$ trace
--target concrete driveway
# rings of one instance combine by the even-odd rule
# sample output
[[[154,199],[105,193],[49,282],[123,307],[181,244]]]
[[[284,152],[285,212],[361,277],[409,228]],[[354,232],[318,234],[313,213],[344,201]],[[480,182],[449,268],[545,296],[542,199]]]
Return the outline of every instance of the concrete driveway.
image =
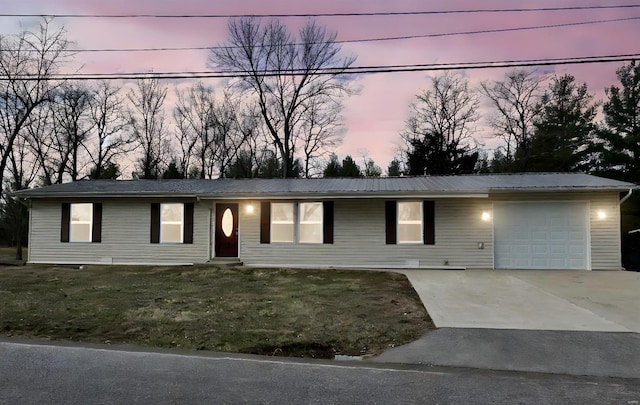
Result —
[[[474,270],[462,271],[440,270],[435,271],[415,270],[401,271],[408,277],[437,327],[581,331],[608,332],[640,332],[640,273],[629,272],[553,271],[488,271]]]

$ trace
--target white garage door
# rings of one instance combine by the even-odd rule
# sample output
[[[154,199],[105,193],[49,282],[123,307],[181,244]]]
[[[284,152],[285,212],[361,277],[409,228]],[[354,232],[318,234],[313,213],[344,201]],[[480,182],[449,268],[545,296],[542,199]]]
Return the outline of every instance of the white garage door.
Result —
[[[496,203],[494,207],[494,226],[495,268],[500,269],[589,269],[589,255],[588,222],[588,202],[531,202],[529,203]]]

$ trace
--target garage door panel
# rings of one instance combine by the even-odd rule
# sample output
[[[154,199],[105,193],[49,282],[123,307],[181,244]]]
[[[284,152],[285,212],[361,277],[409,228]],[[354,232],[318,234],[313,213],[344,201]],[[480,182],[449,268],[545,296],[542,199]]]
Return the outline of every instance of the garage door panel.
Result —
[[[531,251],[533,254],[537,255],[548,254],[549,252],[548,246],[546,245],[533,245]]]
[[[568,233],[565,231],[551,231],[550,234],[550,240],[553,241],[559,241],[564,242],[568,237]]]
[[[533,269],[589,269],[588,256],[588,204],[584,202],[532,202],[530,203],[504,203],[496,204],[494,211],[494,251],[496,268]]]

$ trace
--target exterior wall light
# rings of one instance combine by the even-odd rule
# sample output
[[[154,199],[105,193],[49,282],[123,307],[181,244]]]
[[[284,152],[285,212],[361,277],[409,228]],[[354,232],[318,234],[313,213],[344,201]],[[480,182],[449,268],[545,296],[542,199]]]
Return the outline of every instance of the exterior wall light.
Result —
[[[247,214],[253,214],[255,212],[255,208],[254,208],[253,204],[249,203],[251,204],[247,204],[245,209]]]
[[[598,210],[597,213],[597,217],[599,220],[603,220],[607,218],[607,215],[605,211],[603,210]]]
[[[483,211],[481,215],[481,220],[487,222],[491,220],[491,213],[488,211]]]

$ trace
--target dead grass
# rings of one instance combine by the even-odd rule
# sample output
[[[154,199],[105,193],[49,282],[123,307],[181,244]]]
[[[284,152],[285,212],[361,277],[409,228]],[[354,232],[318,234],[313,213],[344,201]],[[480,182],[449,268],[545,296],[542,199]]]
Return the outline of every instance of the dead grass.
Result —
[[[377,354],[390,347],[410,342],[425,333],[433,324],[406,277],[396,273],[353,271],[227,268],[99,266],[72,267],[30,265],[22,267],[0,267],[0,333],[6,336],[16,335],[93,342],[125,343],[150,346],[248,353],[331,358],[334,354],[353,355]]]

